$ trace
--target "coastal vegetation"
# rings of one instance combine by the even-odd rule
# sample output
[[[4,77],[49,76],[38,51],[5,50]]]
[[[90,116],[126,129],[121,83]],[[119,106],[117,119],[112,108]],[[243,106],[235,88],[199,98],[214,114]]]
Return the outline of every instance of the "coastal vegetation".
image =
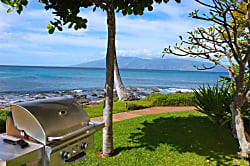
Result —
[[[6,116],[9,111],[7,110],[0,110],[0,133],[1,133],[5,132],[6,128],[5,130],[6,126],[6,122],[5,124],[6,120]]]
[[[196,90],[194,90],[196,100],[195,101],[195,105],[197,108],[197,110],[205,114],[209,117],[211,121],[218,125],[223,126],[230,122],[232,120],[231,116],[232,117],[230,109],[230,104],[231,104],[233,100],[233,96],[231,93],[227,93],[229,92],[229,88],[224,86],[220,87],[217,83],[215,86],[209,85],[208,84],[206,88],[204,85]]]
[[[230,77],[235,86],[234,99],[230,105],[232,134],[238,139],[241,151],[241,155],[248,159],[248,157],[250,150],[249,134],[246,132],[242,116],[243,107],[247,101],[247,97],[249,97],[250,91],[250,46],[249,42],[250,22],[250,0],[223,0],[225,1],[215,0],[211,2],[204,2],[199,0],[195,0],[201,5],[205,7],[209,10],[209,13],[200,13],[199,10],[195,10],[194,12],[190,13],[190,17],[207,22],[212,23],[208,28],[201,27],[197,28],[190,32],[188,32],[188,38],[184,39],[181,35],[180,38],[181,42],[172,47],[170,46],[164,49],[164,53],[180,56],[188,56],[194,58],[204,59],[213,63],[213,66],[197,66],[197,69],[204,70],[213,68],[218,65],[223,67],[229,71]]]
[[[164,164],[169,163],[169,165],[247,165],[246,161],[237,157],[237,143],[230,134],[228,128],[220,128],[209,121],[209,119],[222,126],[231,121],[232,132],[235,138],[237,138],[240,146],[242,156],[247,158],[250,150],[249,136],[244,125],[244,110],[249,108],[247,97],[247,92],[249,98],[250,88],[250,69],[250,47],[249,43],[250,21],[250,2],[246,0],[224,1],[215,0],[211,3],[207,3],[196,0],[200,4],[208,8],[210,12],[201,15],[197,9],[189,15],[193,18],[214,23],[209,28],[200,27],[189,33],[189,37],[186,41],[180,35],[181,43],[173,48],[169,47],[164,50],[164,54],[171,54],[181,56],[189,56],[193,58],[205,59],[213,63],[215,66],[197,66],[197,69],[204,70],[213,68],[218,65],[224,67],[231,75],[230,80],[234,84],[226,89],[219,89],[216,87],[201,88],[193,94],[177,94],[171,95],[157,94],[153,94],[143,99],[136,101],[118,101],[118,98],[113,99],[114,73],[119,75],[118,64],[117,66],[115,41],[116,35],[116,27],[115,12],[121,11],[123,15],[138,14],[142,16],[144,9],[153,10],[153,3],[169,2],[167,1],[103,1],[97,1],[93,0],[83,1],[77,1],[73,4],[69,1],[55,1],[45,0],[40,2],[45,5],[46,10],[52,9],[56,19],[46,26],[51,34],[56,30],[63,31],[63,25],[67,24],[69,28],[74,27],[75,30],[86,28],[87,19],[78,16],[81,8],[86,8],[93,7],[93,13],[97,8],[101,8],[107,15],[108,42],[106,58],[106,81],[104,93],[104,100],[97,106],[92,107],[88,106],[83,106],[91,118],[92,117],[103,115],[105,125],[102,139],[103,143],[101,147],[101,138],[100,134],[96,136],[99,143],[95,146],[95,151],[102,151],[102,156],[112,156],[119,153],[117,157],[106,159],[97,158],[94,153],[90,154],[87,160],[81,162],[82,164],[105,165],[114,165],[121,164],[127,165]],[[177,113],[147,116],[115,123],[117,135],[113,135],[113,131],[112,114],[122,112],[151,107],[156,106],[178,106],[193,105],[195,103],[199,111],[207,115],[196,112]],[[13,1],[7,0],[3,2],[12,7],[7,11],[9,12],[15,7],[20,15],[23,6],[27,6],[28,0],[21,0]],[[0,117],[0,125],[5,121],[4,117],[8,111],[1,111]],[[116,76],[116,80],[122,84],[121,78]],[[227,93],[233,87],[233,92]],[[122,89],[124,87],[117,85]],[[114,136],[115,142],[112,141]]]
[[[232,87],[232,85],[227,83],[223,83],[221,87],[217,84],[213,86],[208,84],[206,87],[204,85],[196,90],[194,90],[195,100],[194,99],[194,104],[199,112],[206,114],[210,119],[212,122],[220,126],[226,126],[230,128],[231,128],[232,113],[231,111],[230,104],[233,102],[235,93],[235,87]],[[244,121],[244,125],[247,132],[249,132],[250,130],[250,102],[246,101],[242,107],[242,117]]]
[[[108,32],[106,58],[106,77],[104,93],[104,109],[103,107],[104,123],[105,125],[103,129],[103,156],[112,156],[113,150],[112,122],[113,102],[114,72],[116,76],[117,85],[118,89],[117,88],[118,93],[122,92],[126,94],[126,97],[130,95],[123,85],[120,76],[117,63],[116,56],[116,13],[121,12],[124,16],[129,15],[143,15],[145,9],[152,12],[154,3],[162,4],[160,3],[168,3],[168,1],[157,0],[147,1],[141,1],[129,0],[125,1],[121,0],[112,1],[100,0],[101,1],[93,0],[75,0],[73,4],[71,0],[59,1],[61,0],[41,0],[40,3],[44,5],[45,10],[53,10],[53,20],[47,25],[48,33],[53,34],[55,30],[62,31],[66,24],[69,29],[73,28],[76,30],[82,29],[86,29],[88,21],[86,17],[80,14],[81,10],[91,9],[94,13],[98,7],[100,9],[106,13],[107,25]],[[15,8],[18,14],[22,14],[23,6],[27,6],[29,0],[2,0],[1,2],[5,3],[10,7],[6,12],[11,12]],[[174,0],[179,3],[180,3],[180,0]],[[121,97],[119,94],[119,98]]]
[[[190,93],[186,93],[168,94],[153,93],[145,98],[145,99],[136,100],[132,101],[119,101],[118,98],[114,98],[113,103],[113,113],[117,113],[131,111],[146,108],[157,106],[188,106],[193,105],[194,99],[194,94]],[[104,101],[102,101],[96,106],[83,106],[83,109],[88,113],[89,117],[94,117],[101,116],[103,115],[103,111]],[[8,110],[0,110],[0,133],[5,131],[5,125],[6,115],[8,112]]]
[[[194,102],[195,98],[193,93],[186,93],[168,94],[154,93],[150,95],[143,99],[131,101],[119,101],[118,98],[114,98],[113,107],[113,113],[117,113],[131,111],[140,109],[153,107],[158,106],[190,106],[194,104]],[[85,106],[83,107],[90,117],[95,117],[104,115],[102,111],[104,102],[102,102],[104,101],[100,102],[98,106]]]
[[[95,142],[93,150],[88,151],[86,159],[80,162],[73,163],[72,166],[85,165],[156,165],[243,165],[241,166],[248,165],[247,161],[241,158],[237,155],[238,147],[237,142],[232,136],[229,129],[224,127],[219,127],[215,124],[211,122],[210,117],[205,114],[194,111],[184,111],[186,112],[181,112],[162,114],[143,116],[118,122],[114,122],[114,140],[120,140],[118,141],[114,141],[114,154],[117,156],[110,158],[101,158],[98,155],[102,148],[102,132],[95,133]],[[192,93],[166,94],[153,93],[144,99],[126,102],[124,101],[119,101],[118,98],[114,98],[114,113],[116,113],[133,110],[134,104],[137,107],[168,106],[190,105],[194,104],[195,99],[195,95]],[[102,116],[103,101],[97,106],[85,106],[84,108],[90,117]],[[1,130],[5,128],[5,117],[9,110],[0,110],[0,128]]]
[[[213,165],[235,165],[248,166],[247,162],[237,155],[238,148],[237,141],[233,138],[229,129],[227,128],[221,128],[211,122],[207,116],[196,111],[186,111],[182,112],[179,112],[144,116],[117,122],[114,122],[113,128],[114,132],[114,150],[117,155],[111,158],[102,158],[95,154],[102,150],[102,133],[100,132],[96,133],[94,148],[90,151],[88,151],[86,159],[80,162],[74,163],[71,166],[89,165],[94,166],[98,165],[107,166],[113,165],[130,166],[136,166],[163,165],[176,166],[193,165],[198,166]]]
[[[113,101],[113,96],[114,78],[116,81],[116,85],[118,94],[120,99],[125,99],[129,98],[133,94],[128,92],[122,83],[116,58],[116,13],[121,12],[124,16],[129,15],[143,15],[145,9],[152,12],[154,3],[167,3],[168,1],[157,0],[147,1],[141,1],[129,0],[125,1],[121,0],[113,1],[100,0],[102,1],[92,0],[88,0],[84,1],[80,0],[72,2],[71,0],[64,1],[56,0],[45,0],[40,2],[45,5],[46,10],[53,9],[54,20],[49,22],[51,23],[46,26],[51,34],[56,30],[63,31],[63,25],[68,25],[69,30],[72,26],[76,30],[81,29],[85,29],[87,26],[87,19],[83,16],[79,15],[80,11],[87,8],[93,9],[94,13],[98,7],[100,9],[106,13],[107,29],[108,36],[107,39],[106,64],[106,77],[104,93],[104,105],[103,109],[104,123],[105,125],[103,129],[103,156],[109,157],[113,155],[113,138],[112,123]],[[175,0],[176,2],[180,2],[180,0]]]

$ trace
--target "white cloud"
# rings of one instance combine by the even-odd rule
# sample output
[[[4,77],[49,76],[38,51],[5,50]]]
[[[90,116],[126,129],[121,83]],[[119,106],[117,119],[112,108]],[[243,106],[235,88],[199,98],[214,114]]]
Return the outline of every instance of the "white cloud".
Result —
[[[88,19],[88,26],[87,30],[73,31],[75,30],[65,28],[63,32],[56,32],[52,35],[47,34],[46,25],[53,17],[51,12],[47,12],[42,9],[29,9],[29,6],[19,17],[14,11],[8,15],[5,12],[7,8],[0,5],[0,20],[5,20],[0,22],[0,51],[6,51],[7,48],[15,48],[19,52],[21,57],[26,52],[32,52],[37,55],[44,55],[51,56],[51,58],[56,55],[69,55],[61,53],[71,51],[71,53],[75,51],[75,56],[78,56],[78,60],[83,59],[87,61],[102,57],[106,54],[99,53],[106,50],[107,37],[106,14],[100,10],[94,13],[90,10],[83,10],[80,16],[86,16]],[[191,1],[188,2],[183,2],[182,4],[170,3],[166,5],[155,5],[154,12],[150,12],[143,16],[117,16],[117,55],[122,56],[151,57],[161,57],[163,48],[178,41],[178,35],[184,35],[195,27],[205,24],[187,17],[188,13],[198,6]],[[72,63],[71,59],[65,56],[65,61]]]
[[[45,34],[31,33],[27,33],[25,34],[25,38],[24,40],[31,43],[35,42],[39,44],[46,45],[67,45],[76,46],[95,47],[102,48],[105,43],[105,40],[90,36],[91,35],[83,36],[68,36],[61,34],[58,33],[53,35]]]
[[[24,10],[22,14],[23,15],[22,17],[26,19],[35,20],[48,20],[53,18],[51,14],[51,12],[46,11],[42,9],[33,9],[31,10]]]
[[[145,55],[147,57],[151,57],[152,55],[152,51],[145,48],[143,49],[139,49],[123,50],[118,50],[117,53],[119,56],[123,56],[127,57],[125,56],[134,57],[141,57],[143,55],[145,59]]]
[[[166,14],[171,18],[173,19],[178,18],[182,16],[188,16],[189,13],[194,11],[196,9],[203,9],[205,8],[198,3],[193,0],[189,0],[187,1],[183,1],[179,4],[173,1],[171,1],[167,4],[162,5],[155,5],[154,7],[154,11],[157,12],[161,12]]]
[[[16,48],[18,47],[14,44],[10,43],[0,43],[0,49],[3,48]]]

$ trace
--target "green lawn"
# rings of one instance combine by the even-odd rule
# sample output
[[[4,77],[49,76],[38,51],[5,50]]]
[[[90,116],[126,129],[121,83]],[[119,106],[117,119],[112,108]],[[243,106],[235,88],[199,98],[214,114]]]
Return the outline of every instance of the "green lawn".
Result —
[[[246,161],[238,157],[237,154],[238,148],[237,141],[232,138],[231,133],[227,128],[221,128],[213,124],[205,115],[195,111],[188,111],[184,112],[179,112],[145,116],[126,120],[114,123],[113,129],[114,133],[114,143],[115,151],[120,154],[116,157],[106,158],[101,158],[94,154],[102,149],[102,132],[95,133],[95,145],[93,150],[87,152],[87,158],[80,162],[72,164],[72,166],[87,165],[91,165],[95,166],[100,165],[108,166],[112,165],[131,166],[145,166],[149,165],[156,166],[167,165],[174,166],[195,165],[199,166],[204,165],[249,165]]]
[[[114,123],[114,141],[115,151],[120,154],[116,157],[106,158],[97,157],[95,153],[101,150],[102,144],[102,132],[95,133],[95,145],[93,150],[87,152],[87,157],[84,161],[72,164],[72,166],[87,165],[122,165],[126,166],[163,165],[174,165],[172,166],[190,165],[249,165],[246,161],[238,157],[237,154],[238,148],[237,141],[232,138],[231,133],[228,128],[221,128],[213,124],[205,115],[195,111],[188,111],[184,112],[180,112],[145,116],[126,120]],[[91,117],[100,115],[102,111],[102,102],[99,106],[93,107],[91,109],[86,109]],[[114,108],[114,113],[119,112],[126,111],[125,102],[115,101]],[[8,111],[0,110],[0,131],[5,131],[5,116]],[[131,101],[141,105],[144,102],[148,104],[146,99],[141,101]],[[97,112],[91,112],[92,110],[97,110]],[[206,162],[211,160],[211,163]]]

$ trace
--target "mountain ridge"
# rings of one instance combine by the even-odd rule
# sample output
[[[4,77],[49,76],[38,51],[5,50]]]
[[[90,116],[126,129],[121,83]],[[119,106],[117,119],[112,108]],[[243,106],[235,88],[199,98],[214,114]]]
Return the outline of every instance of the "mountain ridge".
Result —
[[[117,57],[118,63],[120,69],[138,69],[159,70],[165,70],[186,71],[197,71],[197,69],[193,66],[200,66],[204,65],[208,67],[210,67],[214,65],[212,63],[188,60],[184,59],[169,59],[165,58],[165,59],[156,58],[150,59],[145,59],[134,57]],[[99,60],[92,61],[90,62],[82,63],[75,65],[71,66],[73,67],[77,67],[96,68],[105,68],[105,59],[101,59]],[[214,72],[227,72],[227,70],[220,66],[216,66],[215,68],[207,70],[203,70],[205,71]]]

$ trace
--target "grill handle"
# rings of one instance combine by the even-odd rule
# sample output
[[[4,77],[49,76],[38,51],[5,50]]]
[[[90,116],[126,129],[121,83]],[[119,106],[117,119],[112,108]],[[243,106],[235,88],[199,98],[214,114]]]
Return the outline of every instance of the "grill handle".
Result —
[[[89,130],[97,126],[101,126],[99,127],[103,128],[101,127],[105,124],[102,122],[94,121],[90,121],[88,126],[85,127],[74,131],[65,135],[57,137],[48,137],[48,141],[50,142],[55,141],[61,141],[66,140],[70,138],[78,135],[84,132],[89,132]]]

